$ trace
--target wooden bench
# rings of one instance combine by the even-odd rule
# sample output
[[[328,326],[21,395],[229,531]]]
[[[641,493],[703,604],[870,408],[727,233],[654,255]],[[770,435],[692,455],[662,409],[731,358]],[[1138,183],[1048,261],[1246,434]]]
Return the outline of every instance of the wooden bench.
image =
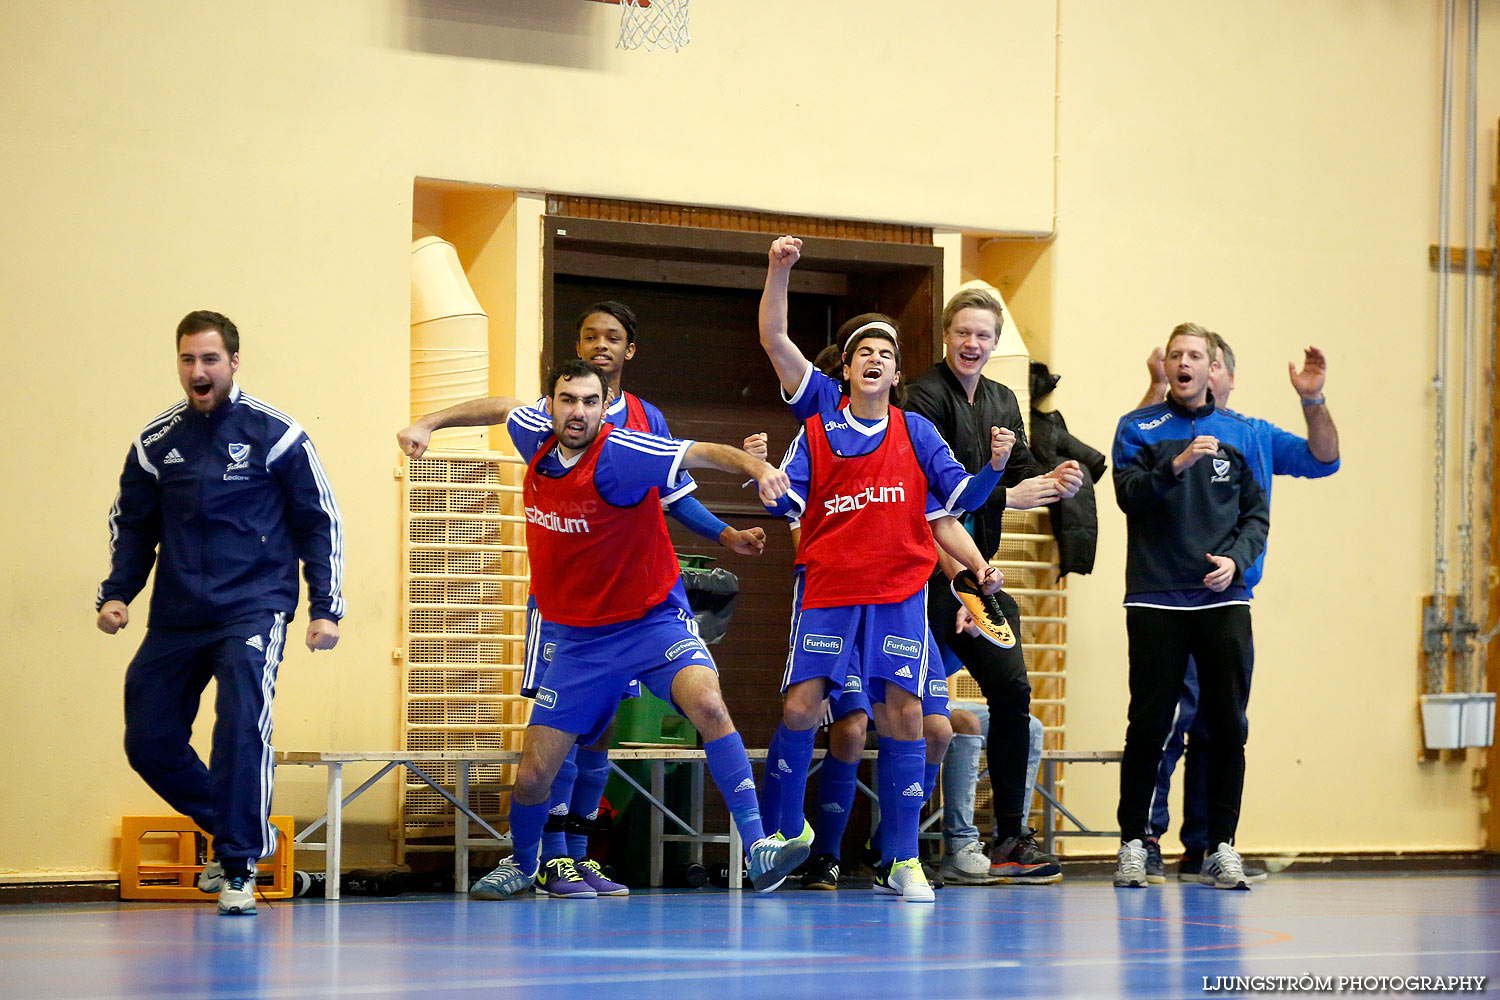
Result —
[[[298,848],[325,852],[326,899],[339,899],[343,808],[396,768],[404,767],[454,805],[455,891],[467,891],[470,849],[504,848],[512,842],[467,806],[470,768],[476,764],[518,764],[522,752],[514,751],[288,751],[275,754],[278,765],[324,766],[327,770],[327,811],[293,837]],[[691,859],[701,864],[703,844],[728,844],[730,859],[738,859],[744,854],[739,835],[732,822],[727,834],[706,833],[703,828],[706,757],[704,750],[653,746],[609,750],[610,768],[650,803],[650,885],[662,885],[666,842],[689,843]],[[1055,768],[1058,763],[1119,763],[1122,752],[1050,750],[1043,752],[1038,789],[1043,797],[1043,849],[1051,853],[1057,836],[1118,837],[1117,831],[1092,831],[1058,801]],[[685,763],[691,766],[688,819],[679,816],[665,804],[665,764]],[[342,771],[346,764],[381,763],[380,769],[346,796]],[[422,764],[452,763],[457,773],[453,792],[422,770]],[[642,761],[650,765],[649,790],[620,768],[619,762]],[[1056,816],[1058,812],[1077,827],[1077,831],[1056,831]],[[730,888],[741,887],[740,865],[730,864]],[[767,750],[748,750],[751,761],[764,761]],[[310,841],[306,838],[326,826],[323,842]],[[873,800],[877,794],[861,782],[857,787]],[[668,819],[683,832],[667,832],[665,824]],[[471,836],[471,823],[478,826],[485,836]],[[866,750],[863,759],[874,760],[877,752]],[[815,761],[827,752],[815,750]]]
[[[327,769],[327,804],[326,813],[294,836],[297,848],[325,851],[326,899],[339,899],[338,876],[341,864],[342,810],[392,770],[403,766],[454,806],[455,891],[467,891],[470,849],[506,848],[512,841],[467,806],[470,768],[477,764],[518,764],[522,752],[514,751],[288,751],[275,754],[278,765],[322,766]],[[652,805],[650,825],[650,885],[661,886],[665,867],[665,843],[688,842],[692,859],[701,864],[703,844],[728,844],[731,859],[740,857],[744,851],[737,830],[731,822],[728,834],[705,833],[703,826],[706,753],[700,749],[652,746],[610,749],[610,768]],[[689,818],[684,820],[665,804],[665,768],[667,763],[685,763],[691,766]],[[351,792],[344,794],[343,768],[345,764],[381,763],[380,769]],[[453,792],[422,770],[422,764],[452,763],[456,770]],[[650,764],[649,789],[620,768],[619,762],[639,761]],[[741,879],[739,866],[730,865],[730,888],[740,888]],[[764,761],[767,750],[747,750],[751,761]],[[321,843],[306,839],[326,825]],[[874,800],[875,792],[860,782],[858,787]],[[665,824],[669,820],[683,832],[667,832]],[[471,835],[471,824],[478,826],[483,835]],[[865,751],[865,759],[875,760],[875,751]],[[816,750],[815,761],[827,752]]]
[[[1060,763],[1119,763],[1123,758],[1123,750],[1099,751],[1043,750],[1037,790],[1043,797],[1042,822],[1042,850],[1047,853],[1055,853],[1054,847],[1057,837],[1108,837],[1118,839],[1119,830],[1091,830],[1057,799],[1056,765]],[[1059,812],[1077,828],[1072,831],[1057,830],[1057,816]]]

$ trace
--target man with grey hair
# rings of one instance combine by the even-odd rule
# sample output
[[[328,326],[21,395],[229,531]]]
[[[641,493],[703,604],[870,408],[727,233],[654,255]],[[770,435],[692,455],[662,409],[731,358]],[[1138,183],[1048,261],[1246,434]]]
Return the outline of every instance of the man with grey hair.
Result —
[[[1209,737],[1198,717],[1198,684],[1195,664],[1190,662],[1179,699],[1176,718],[1160,763],[1150,817],[1150,837],[1146,843],[1148,879],[1157,882],[1165,881],[1164,868],[1156,840],[1169,826],[1168,794],[1173,770],[1186,751],[1181,840],[1185,849],[1177,872],[1181,881],[1197,881],[1204,854],[1209,848],[1206,819],[1207,782],[1204,764]],[[1262,419],[1247,417],[1255,433],[1251,459],[1269,504],[1274,475],[1321,479],[1339,469],[1339,445],[1337,431],[1324,397],[1327,363],[1321,351],[1311,345],[1306,349],[1301,373],[1289,362],[1289,376],[1301,402],[1308,436],[1303,438]],[[1210,370],[1210,390],[1217,407],[1227,410],[1230,395],[1235,386],[1236,359],[1233,349],[1218,332],[1204,331],[1218,355]],[[1161,402],[1168,390],[1163,348],[1157,346],[1146,359],[1151,381],[1140,405],[1144,407]],[[1252,592],[1264,571],[1264,554],[1245,571],[1247,590]],[[1262,869],[1246,867],[1246,874],[1250,881],[1263,881],[1267,875]]]

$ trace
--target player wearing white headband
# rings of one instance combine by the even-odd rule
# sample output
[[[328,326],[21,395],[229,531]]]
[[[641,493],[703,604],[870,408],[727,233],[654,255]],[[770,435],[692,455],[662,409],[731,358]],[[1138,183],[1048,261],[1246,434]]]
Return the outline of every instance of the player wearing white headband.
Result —
[[[998,431],[992,438],[989,465],[971,477],[925,418],[896,409],[900,366],[899,333],[889,317],[868,313],[848,321],[835,339],[844,345],[843,385],[816,371],[787,334],[787,287],[790,270],[801,254],[801,240],[782,236],[772,244],[759,318],[760,337],[790,405],[799,416],[816,400],[783,465],[793,489],[768,510],[800,518],[802,531],[797,560],[805,566],[805,579],[794,612],[791,649],[783,682],[785,697],[780,744],[774,763],[781,781],[779,830],[794,841],[813,838],[802,811],[806,777],[824,698],[857,676],[870,702],[880,740],[880,796],[884,830],[883,859],[891,863],[874,888],[913,902],[930,902],[934,896],[916,857],[918,812],[925,798],[922,720],[930,644],[926,622],[926,581],[936,564],[935,539],[992,592],[1003,582],[953,516],[989,497],[1009,456],[1011,438]]]

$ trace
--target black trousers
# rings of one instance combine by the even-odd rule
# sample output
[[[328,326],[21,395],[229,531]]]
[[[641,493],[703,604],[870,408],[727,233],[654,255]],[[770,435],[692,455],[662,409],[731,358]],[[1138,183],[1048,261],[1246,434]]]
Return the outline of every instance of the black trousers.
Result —
[[[1217,850],[1219,843],[1233,843],[1239,815],[1245,770],[1246,714],[1253,654],[1250,606],[1241,604],[1197,610],[1168,610],[1127,606],[1130,700],[1117,816],[1123,841],[1142,838],[1150,834],[1149,815],[1163,749],[1170,737],[1189,656],[1196,661],[1200,695],[1198,714],[1208,736],[1206,770],[1209,851]]]
[[[1014,599],[1002,591],[995,594],[1018,640],[1011,649],[1003,649],[981,637],[955,632],[955,619],[960,606],[945,575],[939,572],[929,580],[928,622],[939,645],[951,649],[978,684],[990,710],[987,761],[997,826],[1010,825],[1017,829],[997,829],[996,835],[1002,839],[1019,832],[1025,821],[1022,801],[1025,794],[1029,737],[1031,692],[1020,637],[1020,611]]]

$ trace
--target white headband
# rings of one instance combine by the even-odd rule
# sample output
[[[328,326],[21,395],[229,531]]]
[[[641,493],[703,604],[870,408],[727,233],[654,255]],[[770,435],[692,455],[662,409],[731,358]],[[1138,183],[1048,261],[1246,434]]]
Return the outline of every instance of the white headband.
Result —
[[[899,333],[894,327],[884,321],[876,320],[864,324],[855,329],[848,337],[843,348],[843,353],[847,354],[850,346],[860,334],[872,329],[887,332],[899,345]]]

